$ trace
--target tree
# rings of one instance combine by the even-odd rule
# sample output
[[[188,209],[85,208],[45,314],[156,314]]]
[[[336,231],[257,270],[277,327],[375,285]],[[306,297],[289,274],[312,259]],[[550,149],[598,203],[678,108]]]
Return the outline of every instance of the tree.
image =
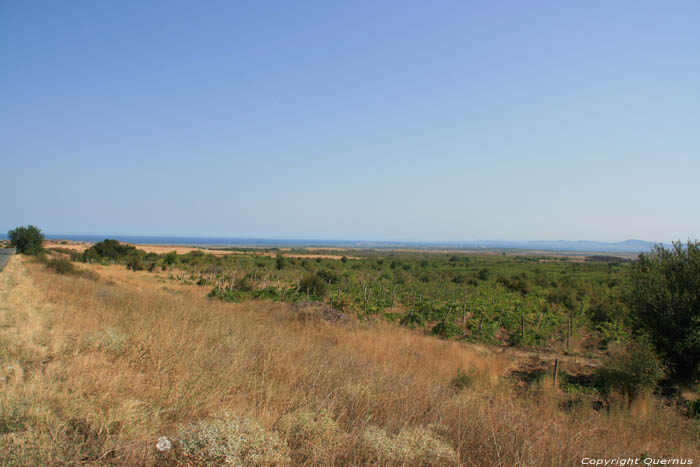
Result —
[[[136,249],[134,246],[123,244],[116,240],[110,239],[106,239],[95,244],[83,253],[83,260],[87,262],[93,262],[97,259],[106,259],[117,262],[126,256],[131,255],[136,253]]]
[[[275,259],[276,261],[276,267],[279,271],[285,268],[287,264],[287,260],[286,259],[282,254],[283,253],[278,253]]]
[[[642,254],[632,265],[630,273],[630,289],[626,297],[632,313],[633,327],[637,333],[647,335],[659,354],[665,359],[672,375],[684,379],[698,376],[700,368],[700,243],[690,241],[685,245],[676,241],[670,250],[658,244],[647,254]]]
[[[16,247],[18,253],[30,255],[38,254],[42,249],[43,243],[45,238],[40,229],[32,225],[25,226],[27,227],[21,226],[9,231],[8,236],[10,240],[11,246]]]
[[[626,395],[629,403],[642,393],[653,389],[664,376],[663,367],[652,347],[644,337],[636,342],[632,342],[624,352],[613,354],[604,361],[603,366],[596,372],[605,385],[614,388]]]

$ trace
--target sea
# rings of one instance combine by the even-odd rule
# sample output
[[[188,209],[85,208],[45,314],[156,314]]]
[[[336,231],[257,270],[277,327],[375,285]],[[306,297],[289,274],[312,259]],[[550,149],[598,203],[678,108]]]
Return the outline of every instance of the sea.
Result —
[[[656,243],[638,240],[629,240],[622,242],[568,241],[500,241],[486,240],[459,242],[376,241],[312,239],[260,238],[177,236],[122,235],[116,234],[45,234],[46,238],[52,240],[65,240],[81,242],[98,242],[108,238],[133,244],[174,245],[205,247],[262,247],[271,248],[275,247],[288,248],[334,248],[394,249],[399,248],[422,249],[428,250],[435,249],[482,250],[504,252],[533,251],[582,252],[624,252],[629,253],[649,251]],[[7,234],[0,233],[0,240],[7,239]],[[670,247],[669,243],[661,246]]]

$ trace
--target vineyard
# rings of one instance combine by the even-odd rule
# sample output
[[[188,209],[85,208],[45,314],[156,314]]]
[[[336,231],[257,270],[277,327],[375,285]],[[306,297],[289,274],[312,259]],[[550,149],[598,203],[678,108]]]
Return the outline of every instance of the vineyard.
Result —
[[[344,251],[324,252],[326,257],[302,257],[320,252],[306,250],[282,252],[276,249],[247,249],[231,255],[212,255],[200,250],[184,254],[172,252],[165,254],[148,253],[107,239],[82,253],[64,250],[75,261],[109,264],[119,263],[132,270],[144,270],[164,274],[171,280],[207,288],[209,297],[226,301],[266,300],[290,302],[307,301],[324,302],[334,308],[362,320],[380,318],[442,337],[542,349],[570,351],[588,352],[604,349],[608,343],[625,340],[625,307],[621,300],[623,291],[625,263],[623,259],[612,257],[591,257],[581,262],[571,262],[566,259],[537,256],[418,253],[387,251],[352,251],[352,257],[342,256]]]

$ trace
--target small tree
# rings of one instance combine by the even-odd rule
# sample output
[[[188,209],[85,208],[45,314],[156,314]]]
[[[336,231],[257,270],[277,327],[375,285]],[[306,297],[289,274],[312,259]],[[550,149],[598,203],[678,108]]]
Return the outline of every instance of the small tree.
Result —
[[[639,395],[654,388],[663,377],[664,373],[663,367],[651,344],[644,338],[631,343],[624,352],[615,354],[608,358],[597,372],[604,385],[614,388],[626,395],[630,402]]]
[[[308,275],[301,280],[299,284],[299,288],[300,292],[320,298],[325,297],[328,291],[328,287],[324,279],[315,274],[310,274],[312,275]]]
[[[664,357],[673,375],[677,377],[690,379],[700,374],[700,243],[689,241],[686,246],[676,241],[670,250],[658,245],[653,248],[649,254],[642,254],[632,265],[630,275],[631,286],[626,298],[632,312],[633,326],[638,333],[647,335],[659,354]]]
[[[18,253],[30,255],[38,254],[42,249],[43,243],[45,238],[40,229],[32,225],[25,226],[27,227],[21,226],[9,231],[8,234],[11,246],[15,247]]]
[[[281,270],[285,268],[287,264],[286,258],[282,255],[281,251],[280,253],[278,253],[275,259],[276,263],[276,269]]]

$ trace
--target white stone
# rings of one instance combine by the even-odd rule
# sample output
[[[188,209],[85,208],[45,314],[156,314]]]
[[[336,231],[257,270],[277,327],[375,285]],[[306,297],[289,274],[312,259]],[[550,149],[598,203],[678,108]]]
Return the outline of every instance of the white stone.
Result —
[[[166,437],[164,436],[159,438],[156,447],[159,451],[166,451],[170,450],[172,446],[171,441]]]

